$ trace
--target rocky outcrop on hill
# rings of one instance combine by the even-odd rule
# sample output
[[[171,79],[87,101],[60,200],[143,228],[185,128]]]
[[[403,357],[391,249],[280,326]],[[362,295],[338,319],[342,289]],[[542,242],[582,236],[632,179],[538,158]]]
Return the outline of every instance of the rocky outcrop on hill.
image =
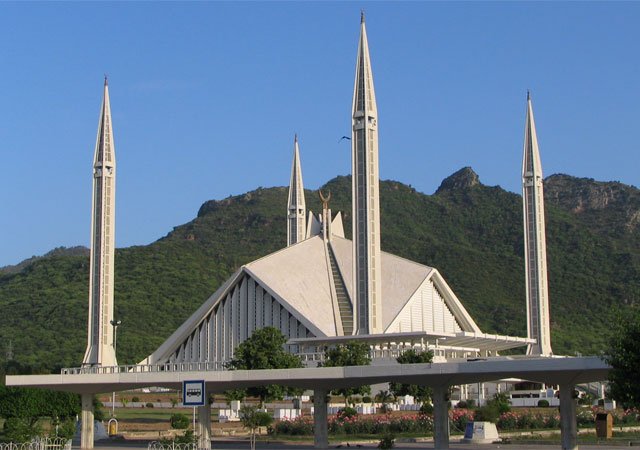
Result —
[[[549,202],[578,216],[585,216],[585,219],[598,222],[603,226],[607,225],[620,231],[631,232],[638,231],[640,224],[640,190],[635,187],[618,182],[602,182],[587,178],[578,178],[563,174],[557,174],[549,177],[545,180],[545,199]]]
[[[464,167],[458,171],[443,180],[436,193],[440,193],[444,191],[450,191],[468,189],[481,184],[478,176],[471,167]]]

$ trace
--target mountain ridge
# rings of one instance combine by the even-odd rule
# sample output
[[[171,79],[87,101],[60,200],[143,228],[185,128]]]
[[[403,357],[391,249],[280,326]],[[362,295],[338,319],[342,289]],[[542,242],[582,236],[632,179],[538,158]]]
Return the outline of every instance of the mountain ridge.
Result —
[[[500,188],[483,185],[471,168],[464,168],[443,180],[444,188],[429,196],[397,181],[381,181],[382,250],[437,268],[484,332],[526,336],[521,196]],[[148,355],[241,265],[284,247],[286,240],[286,187],[261,188],[229,198],[204,202],[193,220],[173,228],[167,235],[148,245],[116,249],[116,318],[124,320],[118,331],[118,361],[132,364]],[[623,185],[618,196],[599,209],[588,209],[590,203],[557,194],[567,191],[587,197],[603,187],[594,183],[593,191],[583,179],[557,178],[553,175],[545,180],[549,273],[553,347],[557,354],[579,352],[596,354],[602,351],[610,321],[614,319],[614,311],[636,306],[640,301],[640,229],[623,225],[638,211],[635,201],[640,192],[635,187]],[[16,273],[0,270],[0,342],[13,341],[13,352],[20,363],[43,364],[49,368],[79,365],[86,343],[88,260],[86,255],[54,254],[32,261]],[[351,177],[338,175],[321,188],[332,193],[331,210],[343,212],[346,236],[351,235]],[[318,213],[322,209],[315,191],[306,190],[307,208]],[[580,201],[588,206],[577,212],[570,206]]]

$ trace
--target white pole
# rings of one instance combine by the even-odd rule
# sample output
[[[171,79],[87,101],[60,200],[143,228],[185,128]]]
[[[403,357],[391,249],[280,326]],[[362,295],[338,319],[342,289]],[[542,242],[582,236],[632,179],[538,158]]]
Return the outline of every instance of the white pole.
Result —
[[[113,338],[114,356],[116,355],[117,351],[117,328],[121,323],[121,321],[111,320],[111,322],[110,322],[113,327]],[[115,416],[115,396],[116,396],[115,392],[116,391],[112,392],[112,412],[111,417],[114,418]]]

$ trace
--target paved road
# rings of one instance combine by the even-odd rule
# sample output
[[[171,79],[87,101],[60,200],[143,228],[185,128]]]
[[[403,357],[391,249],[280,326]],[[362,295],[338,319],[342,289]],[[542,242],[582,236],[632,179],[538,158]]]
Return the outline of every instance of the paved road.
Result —
[[[497,449],[508,450],[514,449],[531,450],[548,450],[561,448],[559,444],[526,444],[514,443],[488,444],[476,445],[458,443],[456,438],[451,444],[451,449],[468,450],[493,450]],[[150,441],[116,441],[105,440],[96,442],[96,450],[146,449]],[[257,450],[312,450],[314,446],[310,443],[301,443],[279,442],[258,442]],[[249,450],[249,442],[240,440],[213,440],[212,450]],[[580,444],[581,448],[592,450],[605,450],[612,449],[619,450],[623,447],[630,447],[629,441],[620,440],[605,444]],[[406,450],[433,449],[433,442],[407,443],[401,442],[396,444],[395,450]],[[345,445],[331,444],[330,450],[337,448],[344,450],[349,449],[356,450],[360,449],[373,450],[377,448],[377,443],[365,443],[358,446],[352,443],[349,448]],[[640,447],[640,442],[631,442],[632,447]],[[78,448],[75,442],[73,448]]]

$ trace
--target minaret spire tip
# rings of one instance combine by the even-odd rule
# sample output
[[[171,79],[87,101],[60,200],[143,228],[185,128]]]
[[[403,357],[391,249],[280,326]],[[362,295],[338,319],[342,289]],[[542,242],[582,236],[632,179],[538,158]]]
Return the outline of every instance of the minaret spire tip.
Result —
[[[364,23],[365,23],[365,13],[363,8],[361,11],[361,24]]]
[[[306,207],[299,151],[298,136],[296,132],[294,135],[293,158],[288,196],[287,217],[287,246],[293,245],[305,239],[306,233]]]
[[[104,86],[108,86],[108,78],[107,74],[104,74]]]
[[[531,90],[527,89],[527,101],[531,100],[530,99],[530,91]]]

